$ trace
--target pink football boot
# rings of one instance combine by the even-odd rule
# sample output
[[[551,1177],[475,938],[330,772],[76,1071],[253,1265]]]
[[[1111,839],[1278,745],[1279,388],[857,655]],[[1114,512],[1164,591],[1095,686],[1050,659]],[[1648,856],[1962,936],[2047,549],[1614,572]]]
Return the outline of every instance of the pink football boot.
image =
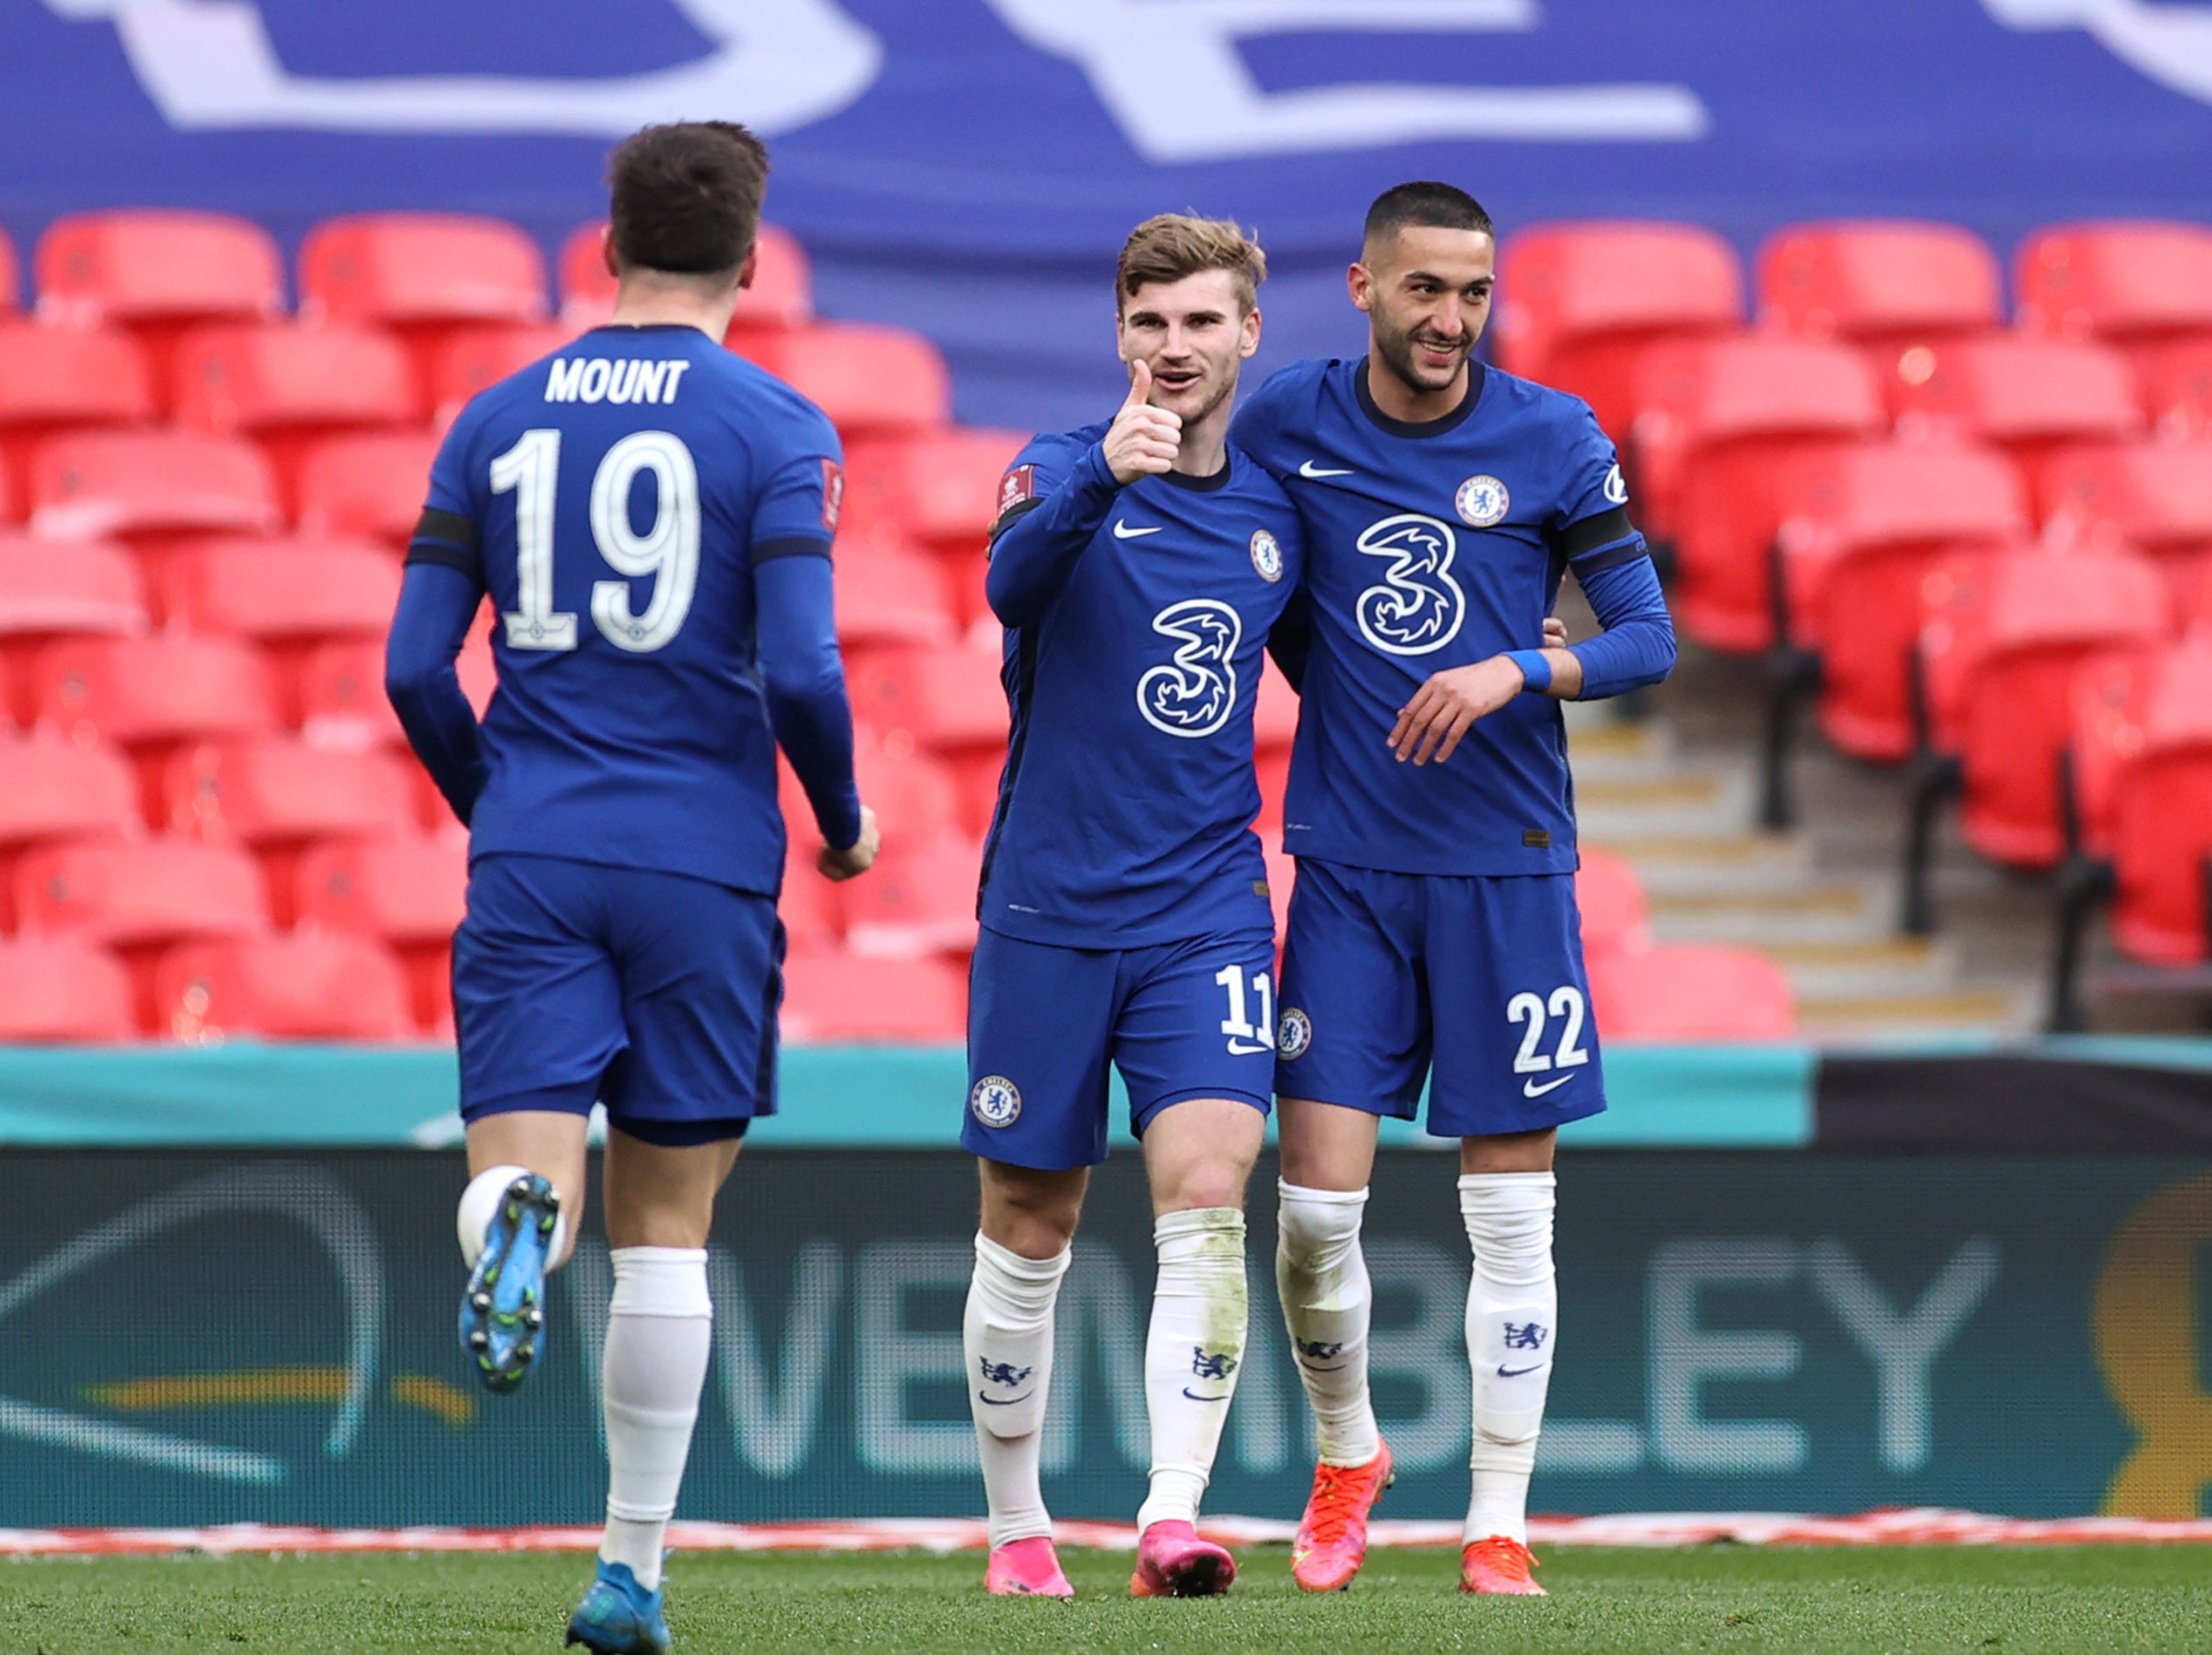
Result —
[[[987,1568],[986,1590],[992,1595],[1030,1595],[1072,1599],[1074,1591],[1060,1566],[1052,1540],[1045,1537],[1034,1537],[1010,1542],[991,1551]]]
[[[1199,1537],[1191,1523],[1179,1520],[1164,1520],[1147,1526],[1140,1538],[1136,1568],[1131,1577],[1131,1592],[1134,1597],[1194,1597],[1224,1594],[1229,1590],[1237,1573],[1235,1559],[1226,1549]]]

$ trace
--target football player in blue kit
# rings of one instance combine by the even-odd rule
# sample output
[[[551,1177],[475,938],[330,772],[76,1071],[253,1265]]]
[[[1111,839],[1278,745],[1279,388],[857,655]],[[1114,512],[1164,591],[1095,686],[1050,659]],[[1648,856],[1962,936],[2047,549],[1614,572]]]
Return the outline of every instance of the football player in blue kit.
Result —
[[[970,1085],[962,1142],[980,1157],[982,1212],[963,1329],[970,1395],[989,1509],[988,1591],[1067,1596],[1038,1480],[1052,1355],[1052,1316],[1091,1167],[1107,1156],[1110,1063],[1122,1073],[1152,1191],[1159,1264],[1144,1373],[1152,1463],[1132,1591],[1139,1595],[1199,1595],[1227,1589],[1235,1562],[1193,1529],[1242,1359],[1247,1320],[1243,1189],[1261,1144],[1274,1077],[1273,922],[1256,816],[1252,711],[1268,636],[1301,574],[1296,514],[1274,478],[1225,442],[1239,367],[1258,346],[1263,253],[1235,225],[1170,214],[1146,221],[1129,237],[1117,271],[1117,332],[1131,389],[1112,420],[1032,440],[1005,474],[987,591],[1003,626],[1011,738],[983,867],[969,1025]]]
[[[1606,1106],[1574,900],[1575,824],[1560,699],[1604,697],[1663,679],[1675,659],[1673,631],[1610,444],[1581,400],[1473,362],[1494,287],[1495,232],[1475,200],[1450,185],[1415,182],[1388,190],[1371,208],[1350,295],[1369,320],[1369,353],[1359,360],[1306,361],[1277,373],[1237,415],[1231,439],[1285,484],[1306,527],[1311,633],[1286,805],[1285,848],[1299,858],[1284,959],[1277,1075],[1281,1151],[1278,1282],[1295,1359],[1319,1427],[1320,1464],[1294,1552],[1294,1574],[1307,1590],[1343,1589],[1364,1559],[1367,1512],[1392,1476],[1366,1384],[1371,1297],[1358,1237],[1381,1116],[1412,1118],[1428,1082],[1430,1133],[1461,1139],[1459,1202],[1474,1260],[1466,1324],[1473,1380],[1472,1495],[1463,1537],[1463,1590],[1538,1595],[1526,1544],[1526,1496],[1556,1345],[1552,1159],[1556,1128]],[[1574,647],[1545,647],[1542,628],[1566,570],[1573,570],[1604,631]]]
[[[452,967],[470,1180],[459,1205],[459,1238],[471,1272],[460,1309],[460,1335],[488,1389],[512,1390],[546,1339],[546,1276],[566,1260],[582,1209],[588,1112],[598,1099],[609,1112],[604,1184],[613,1283],[601,1376],[610,1490],[596,1579],[571,1621],[568,1642],[603,1651],[667,1651],[660,1566],[710,1350],[706,1245],[716,1198],[750,1121],[774,1110],[781,934],[775,907],[786,857],[774,756],[780,745],[804,785],[824,840],[817,864],[832,879],[860,874],[874,860],[877,831],[854,787],[850,713],[833,625],[830,557],[843,478],[838,437],[818,409],[719,343],[753,267],[767,153],[742,126],[699,123],[646,128],[613,153],[608,258],[620,285],[612,321],[476,396],[459,416],[437,456],[388,646],[387,688],[415,750],[470,835],[470,881]],[[486,598],[494,605],[497,688],[481,726],[460,691],[453,662]]]

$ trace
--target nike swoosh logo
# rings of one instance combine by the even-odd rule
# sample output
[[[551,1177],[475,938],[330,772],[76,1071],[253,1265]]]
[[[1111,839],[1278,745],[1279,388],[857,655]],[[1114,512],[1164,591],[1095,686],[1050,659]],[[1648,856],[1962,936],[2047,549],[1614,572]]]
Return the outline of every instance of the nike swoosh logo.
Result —
[[[1027,1400],[1031,1394],[1024,1394],[1021,1396],[1004,1399],[996,1399],[980,1392],[976,1394],[979,1400],[988,1405],[995,1406],[1008,1406]]]
[[[1570,1082],[1575,1076],[1570,1073],[1538,1086],[1533,1078],[1523,1083],[1523,1096],[1531,1099],[1538,1098]]]
[[[1530,1366],[1517,1369],[1509,1369],[1501,1365],[1497,1370],[1498,1377],[1508,1378],[1522,1376],[1539,1370],[1546,1365],[1543,1363],[1538,1363]]]
[[[1161,532],[1160,525],[1131,528],[1124,519],[1117,519],[1113,526],[1113,536],[1118,539],[1132,539]]]
[[[1273,1049],[1266,1044],[1245,1042],[1232,1038],[1227,1044],[1227,1051],[1233,1055],[1246,1055],[1264,1052]]]
[[[1309,459],[1299,467],[1297,474],[1310,481],[1355,474],[1351,469],[1325,468],[1317,467]]]
[[[1201,1395],[1185,1387],[1181,1394],[1188,1399],[1202,1402],[1224,1402],[1229,1399],[1225,1396],[1211,1396]]]

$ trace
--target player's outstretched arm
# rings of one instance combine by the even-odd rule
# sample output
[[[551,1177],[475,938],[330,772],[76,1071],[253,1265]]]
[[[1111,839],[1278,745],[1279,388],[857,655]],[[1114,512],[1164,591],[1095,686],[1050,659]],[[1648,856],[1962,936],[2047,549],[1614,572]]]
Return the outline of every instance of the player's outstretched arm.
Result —
[[[409,565],[386,649],[386,691],[411,746],[459,820],[467,824],[487,776],[477,719],[460,686],[455,663],[483,595],[478,581],[457,568],[429,561]]]
[[[1002,515],[994,535],[985,596],[1003,625],[1017,628],[1036,623],[1065,589],[1086,548],[1110,511],[1120,489],[1140,476],[1170,471],[1180,443],[1180,417],[1146,403],[1151,387],[1150,369],[1140,361],[1132,365],[1131,392],[1099,444],[1076,454],[1064,476],[1045,492],[1043,474],[1050,460],[1029,459],[1038,447],[1027,450],[1009,476],[1038,490],[1030,500],[1016,499]]]
[[[760,656],[769,715],[774,735],[808,795],[826,847],[843,854],[857,850],[869,838],[866,857],[837,878],[863,871],[874,856],[870,822],[859,800],[853,770],[853,738],[850,707],[835,631],[831,565],[828,556],[801,553],[770,559],[754,567]]]

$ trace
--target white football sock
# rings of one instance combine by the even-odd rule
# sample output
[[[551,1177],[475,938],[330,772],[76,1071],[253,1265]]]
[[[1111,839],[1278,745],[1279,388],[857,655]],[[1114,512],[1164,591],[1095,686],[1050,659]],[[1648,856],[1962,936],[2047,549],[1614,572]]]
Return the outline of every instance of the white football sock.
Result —
[[[1053,1310],[1060,1284],[1071,1259],[1069,1249],[1042,1261],[1024,1258],[978,1233],[974,1244],[976,1259],[962,1325],[969,1394],[988,1508],[988,1541],[993,1549],[1017,1539],[1051,1536],[1051,1519],[1043,1502],[1040,1483],[1041,1437],[1049,1394],[1053,1345]]]
[[[1474,1258],[1465,1326],[1473,1380],[1471,1500],[1462,1544],[1498,1534],[1525,1544],[1527,1496],[1555,1352],[1557,1289],[1552,1250],[1556,1179],[1552,1172],[1462,1174],[1459,1181],[1462,1212]]]
[[[517,1178],[529,1175],[530,1169],[517,1165],[503,1165],[489,1168],[472,1178],[461,1195],[456,1216],[458,1239],[466,1266],[473,1271],[484,1248],[488,1232],[507,1188]],[[547,1255],[549,1260],[560,1260],[567,1230],[567,1216],[565,1210],[556,1214],[554,1231]]]
[[[626,1564],[646,1590],[658,1587],[667,1524],[675,1508],[710,1352],[712,1309],[707,1280],[706,1251],[641,1246],[610,1250],[613,1280],[602,1366],[603,1406],[610,1470],[606,1527],[598,1555],[606,1562]]]
[[[1326,1464],[1346,1467],[1367,1465],[1381,1452],[1381,1440],[1368,1388],[1368,1337],[1373,1294],[1359,1238],[1367,1190],[1338,1193],[1279,1182],[1279,1241],[1276,1259],[1277,1288],[1299,1373],[1316,1419],[1319,1457]]]
[[[1209,1480],[1247,1336],[1248,1302],[1244,1214],[1233,1207],[1169,1212],[1155,1220],[1155,1238],[1159,1263],[1145,1359],[1145,1374],[1152,1449],[1150,1490],[1137,1516],[1139,1530],[1163,1520],[1196,1521],[1199,1502]]]

